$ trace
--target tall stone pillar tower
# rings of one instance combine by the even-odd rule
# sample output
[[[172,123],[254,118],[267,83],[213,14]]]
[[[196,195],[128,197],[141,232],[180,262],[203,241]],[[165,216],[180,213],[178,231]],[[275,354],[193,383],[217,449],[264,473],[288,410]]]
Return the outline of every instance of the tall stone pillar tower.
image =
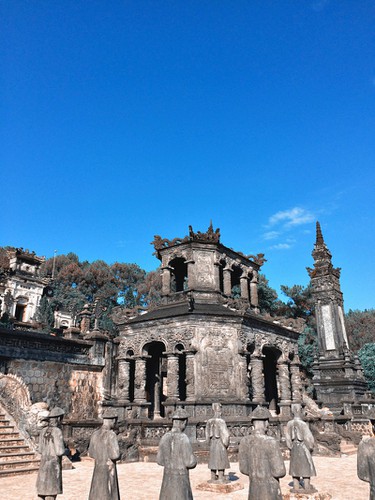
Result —
[[[358,358],[350,350],[345,325],[343,307],[343,295],[340,288],[340,268],[334,268],[331,261],[332,256],[324,241],[319,221],[316,225],[316,241],[312,254],[314,261],[314,268],[307,268],[311,281],[313,295],[315,303],[315,312],[318,336],[319,356],[314,365],[314,377],[313,382],[317,392],[318,399],[335,411],[341,411],[343,402],[353,402],[363,395],[366,389],[366,385]]]

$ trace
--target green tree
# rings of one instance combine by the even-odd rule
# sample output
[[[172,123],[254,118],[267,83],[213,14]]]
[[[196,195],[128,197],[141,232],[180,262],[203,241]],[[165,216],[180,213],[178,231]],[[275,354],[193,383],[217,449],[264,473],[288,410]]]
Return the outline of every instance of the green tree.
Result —
[[[54,323],[54,313],[50,303],[47,297],[43,296],[40,301],[40,303],[37,309],[35,318],[37,322],[38,322],[42,325],[42,329],[49,332],[52,327],[53,327]]]
[[[375,362],[374,364],[375,356],[375,343],[366,343],[358,352],[358,356],[362,366],[366,380],[368,384],[370,390],[375,394]]]
[[[314,303],[312,295],[312,288],[310,283],[309,285],[305,287],[301,285],[294,285],[290,287],[285,285],[281,285],[281,289],[284,295],[286,295],[289,299],[286,304],[283,311],[281,307],[279,312],[283,312],[286,317],[299,318],[304,318],[309,322],[313,316],[314,310]]]
[[[260,312],[263,313],[275,314],[278,310],[279,306],[278,296],[275,290],[269,286],[269,282],[265,275],[259,272],[258,283],[258,300]]]
[[[366,344],[375,343],[375,309],[363,310],[365,311],[355,310],[350,310],[345,316],[345,321],[349,344],[352,350],[356,351],[362,348]]]

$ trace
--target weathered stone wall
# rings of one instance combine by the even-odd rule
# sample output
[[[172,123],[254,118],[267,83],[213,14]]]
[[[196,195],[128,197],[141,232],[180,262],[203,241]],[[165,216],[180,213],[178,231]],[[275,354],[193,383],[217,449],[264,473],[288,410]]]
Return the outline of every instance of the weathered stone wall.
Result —
[[[29,389],[32,403],[44,401],[51,407],[58,405],[64,409],[69,419],[79,420],[96,419],[98,416],[98,404],[101,399],[102,385],[102,371],[79,367],[67,363],[63,363],[46,361],[36,361],[20,359],[18,360],[9,360],[7,368],[8,373],[16,375],[21,378]]]

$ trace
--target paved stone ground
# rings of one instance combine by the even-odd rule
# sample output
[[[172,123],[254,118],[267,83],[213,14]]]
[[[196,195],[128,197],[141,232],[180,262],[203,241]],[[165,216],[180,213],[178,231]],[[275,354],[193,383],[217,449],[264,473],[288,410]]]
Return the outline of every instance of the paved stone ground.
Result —
[[[356,473],[356,455],[339,458],[332,458],[314,457],[318,476],[311,482],[321,492],[329,492],[334,500],[366,500],[370,497],[368,484],[358,480]],[[154,463],[118,464],[118,470],[121,496],[122,500],[158,500],[163,468]],[[86,500],[88,496],[93,468],[93,460],[85,459],[81,462],[75,464],[75,470],[63,471],[63,480],[64,494],[58,496],[56,500]],[[245,488],[230,494],[219,494],[196,490],[196,486],[209,478],[209,472],[206,465],[200,464],[190,474],[191,481],[195,500],[211,499],[222,500],[247,500],[248,494],[248,478],[240,474],[237,463],[232,463],[230,471],[238,477],[240,482],[244,484]],[[0,500],[38,500],[35,491],[36,474],[10,477],[0,479]],[[283,493],[287,493],[289,489],[288,484],[291,480],[290,476],[286,476],[281,482]],[[286,465],[288,472],[288,463]]]

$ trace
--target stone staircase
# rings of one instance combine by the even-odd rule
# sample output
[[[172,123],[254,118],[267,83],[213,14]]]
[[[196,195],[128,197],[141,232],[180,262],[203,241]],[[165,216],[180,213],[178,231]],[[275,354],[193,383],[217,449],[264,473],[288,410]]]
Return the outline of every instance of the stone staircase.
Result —
[[[341,454],[346,455],[353,455],[357,453],[358,447],[353,443],[342,439],[340,445],[340,450]]]
[[[19,432],[16,426],[12,424],[9,418],[0,406],[0,478],[6,476],[31,473],[38,470],[40,461],[37,457],[35,452],[31,449]]]

